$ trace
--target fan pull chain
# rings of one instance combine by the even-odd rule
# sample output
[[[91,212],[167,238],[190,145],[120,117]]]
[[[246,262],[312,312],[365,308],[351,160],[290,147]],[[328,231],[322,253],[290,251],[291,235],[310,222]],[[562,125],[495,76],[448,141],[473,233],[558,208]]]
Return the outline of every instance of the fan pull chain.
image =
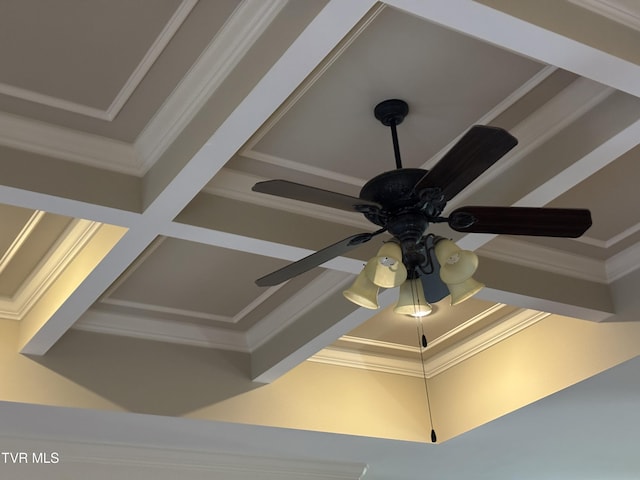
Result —
[[[421,318],[417,318],[417,331],[419,339],[419,345],[420,355],[423,377],[426,396],[428,409],[429,419],[431,427],[431,439],[432,443],[437,443],[437,436],[434,428],[433,427],[433,423],[428,386],[425,367],[424,364],[424,357],[423,350],[427,345],[427,339],[424,333],[423,324]]]

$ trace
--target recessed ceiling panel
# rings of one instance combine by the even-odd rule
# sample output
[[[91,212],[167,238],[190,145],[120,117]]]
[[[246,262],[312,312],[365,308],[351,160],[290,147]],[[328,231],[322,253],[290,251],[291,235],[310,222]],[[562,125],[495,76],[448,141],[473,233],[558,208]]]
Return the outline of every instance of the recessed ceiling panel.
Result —
[[[378,102],[391,98],[400,98],[408,101],[410,113],[399,128],[400,143],[404,166],[418,168],[543,68],[540,64],[390,8],[385,8],[285,114],[246,154],[270,162],[285,160],[299,164],[302,170],[316,167],[331,172],[331,178],[345,177],[366,180],[377,174],[395,167],[390,131],[373,117],[373,108]]]
[[[0,110],[14,115],[129,142],[134,140],[219,32],[239,4],[239,0],[217,0],[213,2],[198,2],[194,0],[125,0],[101,1],[63,0],[52,2],[44,0],[9,0],[0,3],[0,60],[3,66],[0,70]]]
[[[132,73],[141,62],[180,4],[181,0],[161,0],[131,1],[123,0],[90,2],[69,0],[51,2],[38,0],[11,0],[2,2],[0,9],[0,29],[2,37],[0,51],[3,67],[0,71],[0,81],[10,94],[9,86],[31,92],[36,102],[38,94],[103,110],[107,109]]]
[[[638,209],[638,178],[640,178],[640,163],[638,159],[640,148],[636,147],[618,159],[603,168],[554,200],[549,206],[559,207],[583,205],[591,209],[593,218],[593,225],[587,232],[586,236],[603,241],[607,241],[613,236],[618,235],[640,223],[640,209]],[[615,201],[612,205],[612,191],[615,192]]]
[[[565,208],[587,208],[591,211],[593,223],[584,236],[575,240],[538,237],[525,239],[529,242],[559,250],[564,250],[571,253],[605,260],[633,245],[640,239],[640,211],[637,207],[637,180],[640,176],[640,164],[637,160],[640,150],[637,146],[561,195],[547,205],[548,207]]]
[[[131,307],[150,311],[171,312],[185,316],[233,323],[240,320],[238,316],[245,308],[265,293],[265,289],[255,286],[254,271],[271,271],[282,266],[282,261],[238,251],[169,238],[162,238],[149,248],[115,284],[108,295],[101,300],[105,303]]]

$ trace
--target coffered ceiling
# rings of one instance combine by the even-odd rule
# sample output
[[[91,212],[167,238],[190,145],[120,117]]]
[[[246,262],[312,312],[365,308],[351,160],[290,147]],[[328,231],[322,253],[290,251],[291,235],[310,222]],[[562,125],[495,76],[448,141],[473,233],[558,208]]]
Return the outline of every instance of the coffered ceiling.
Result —
[[[275,449],[265,451],[241,439],[225,447],[206,437],[199,449],[220,456],[204,468],[211,478],[232,478],[312,472],[320,478],[388,478],[389,465],[409,455],[395,478],[414,478],[421,467],[413,446],[429,450],[431,428],[455,456],[475,447],[466,437],[490,428],[518,438],[528,435],[491,422],[637,356],[640,223],[636,186],[640,171],[640,71],[634,46],[640,39],[640,13],[633,2],[608,0],[506,1],[417,2],[244,0],[80,1],[10,0],[0,4],[0,330],[0,375],[6,412],[32,407],[48,418],[61,408],[72,418],[79,409],[91,424],[155,414],[164,431],[199,432],[203,425],[272,430],[274,439],[292,429],[316,449],[310,457]],[[390,132],[373,117],[373,106],[390,97],[408,102],[409,114],[398,130],[404,167],[430,169],[474,123],[503,127],[518,138],[519,145],[447,204],[444,214],[462,205],[589,208],[594,225],[579,239],[536,238],[457,233],[438,223],[428,231],[451,238],[481,257],[476,277],[487,286],[478,296],[454,308],[445,297],[421,323],[393,313],[397,290],[382,291],[379,312],[355,307],[341,295],[384,240],[375,240],[283,284],[266,288],[253,283],[261,276],[353,234],[376,230],[362,215],[256,193],[250,189],[258,181],[280,178],[356,196],[368,179],[395,167]],[[185,449],[188,477],[199,461],[191,443],[158,446],[150,438],[101,437],[78,431],[64,432],[70,478],[90,467],[94,452],[82,451],[78,444],[132,443],[142,448]],[[348,435],[354,452],[371,440],[387,446],[393,461],[323,452],[316,435]],[[55,435],[27,425],[10,431],[5,441],[27,450],[22,436],[48,449]],[[145,466],[118,463],[116,470],[143,478],[161,478],[151,459]],[[512,478],[495,466],[486,466],[488,478]],[[41,470],[15,470],[27,478],[40,478]],[[103,461],[112,463],[119,452],[114,449]],[[420,347],[423,328],[429,346]]]

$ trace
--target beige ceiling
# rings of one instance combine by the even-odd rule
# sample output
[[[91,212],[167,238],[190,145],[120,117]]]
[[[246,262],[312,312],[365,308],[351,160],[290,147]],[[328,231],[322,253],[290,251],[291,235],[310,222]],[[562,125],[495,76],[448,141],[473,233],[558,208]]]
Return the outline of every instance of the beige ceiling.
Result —
[[[429,443],[431,427],[445,445],[460,443],[490,422],[639,355],[638,283],[640,220],[636,191],[640,129],[640,69],[633,49],[640,30],[634,2],[606,0],[545,2],[545,9],[526,1],[412,2],[408,0],[219,1],[177,0],[127,2],[20,0],[0,4],[0,320],[0,379],[5,403],[82,409],[92,416],[150,414],[187,432],[204,422],[349,436],[386,443],[402,457],[402,445]],[[477,278],[487,286],[476,298],[452,308],[444,298],[422,322],[392,313],[398,290],[381,291],[379,312],[355,307],[341,295],[386,238],[386,234],[280,286],[264,288],[255,279],[345,237],[378,228],[360,215],[252,192],[254,182],[279,178],[353,195],[371,178],[394,167],[391,133],[373,117],[373,106],[389,97],[407,100],[411,112],[397,130],[405,167],[430,169],[474,123],[507,128],[519,141],[518,146],[450,202],[444,212],[466,205],[590,208],[594,225],[578,240],[459,234],[439,223],[428,231],[452,238],[481,257]],[[323,472],[324,478],[360,478],[367,462],[373,467],[361,478],[383,479],[384,459],[355,460],[331,471],[329,457],[314,465],[274,450],[253,454],[280,458],[281,464],[253,463],[236,478],[255,477],[254,471]],[[135,472],[141,478],[162,478],[148,465]],[[241,443],[215,449],[229,454],[241,449]],[[416,478],[409,465],[396,478]],[[68,471],[71,476],[83,471],[78,460]],[[491,478],[509,478],[490,468]],[[429,346],[419,346],[423,331]]]

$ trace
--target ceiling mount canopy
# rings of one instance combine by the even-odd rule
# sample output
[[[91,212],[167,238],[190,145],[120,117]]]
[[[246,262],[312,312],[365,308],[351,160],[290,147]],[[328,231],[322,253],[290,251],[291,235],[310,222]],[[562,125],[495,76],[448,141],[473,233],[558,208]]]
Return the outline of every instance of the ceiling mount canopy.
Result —
[[[389,233],[394,239],[385,243],[376,256],[369,261],[354,283],[344,294],[351,301],[366,308],[378,308],[377,295],[379,288],[402,287],[397,313],[414,310],[410,315],[421,316],[430,309],[429,302],[437,302],[450,293],[452,304],[458,304],[478,292],[484,286],[472,277],[478,265],[477,256],[472,252],[462,250],[449,240],[426,233],[430,224],[446,222],[452,230],[468,233],[486,233],[577,238],[591,226],[591,213],[584,209],[573,209],[479,206],[460,207],[445,218],[442,213],[447,203],[517,145],[517,139],[505,130],[494,126],[476,125],[470,128],[431,170],[415,168],[403,168],[396,126],[404,121],[409,112],[409,105],[403,100],[391,99],[375,105],[374,116],[391,130],[396,169],[381,173],[367,182],[356,197],[283,180],[271,180],[254,184],[253,191],[361,213],[371,222],[381,228],[373,232],[354,235],[258,279],[255,283],[260,286],[277,285],[341,255],[384,232]],[[412,295],[412,307],[405,308],[408,295]]]

